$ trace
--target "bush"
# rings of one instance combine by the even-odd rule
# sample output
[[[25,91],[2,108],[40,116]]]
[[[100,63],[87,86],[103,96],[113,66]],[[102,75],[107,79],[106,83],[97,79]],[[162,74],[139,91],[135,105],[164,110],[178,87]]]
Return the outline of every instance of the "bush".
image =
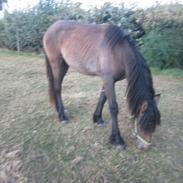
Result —
[[[49,25],[59,19],[70,20],[76,20],[80,22],[95,23],[106,23],[115,24],[126,30],[141,46],[142,51],[148,62],[152,66],[160,68],[173,68],[171,67],[183,68],[183,53],[182,49],[183,45],[183,5],[179,4],[163,5],[159,5],[144,10],[140,10],[124,7],[122,3],[120,7],[110,3],[106,3],[100,8],[92,8],[88,10],[81,9],[81,3],[73,3],[68,0],[61,1],[61,4],[56,0],[39,0],[39,3],[31,9],[16,11],[12,13],[5,12],[4,18],[0,20],[0,47],[3,47],[20,51],[29,51],[40,52],[42,49],[42,38]]]
[[[56,0],[39,0],[39,2],[36,6],[31,9],[18,11],[11,13],[6,12],[3,19],[0,23],[0,47],[4,47],[15,50],[28,51],[33,51],[40,52],[42,48],[42,38],[44,33],[50,25],[54,22],[59,19],[68,20],[76,20],[80,22],[95,23],[107,23],[116,24],[128,30],[131,34],[136,36],[136,32],[143,32],[142,28],[135,21],[134,11],[130,11],[122,6],[117,7],[109,3],[104,4],[100,9],[96,8],[92,8],[87,11],[81,8],[81,3],[71,3],[68,1],[64,1],[60,3]]]
[[[178,68],[183,69],[183,49],[182,51],[183,45],[183,29],[181,28],[170,28],[172,29],[156,30],[152,31],[145,35],[142,39],[142,43],[141,48],[142,52],[146,59],[149,65],[160,68],[160,69],[169,68]]]

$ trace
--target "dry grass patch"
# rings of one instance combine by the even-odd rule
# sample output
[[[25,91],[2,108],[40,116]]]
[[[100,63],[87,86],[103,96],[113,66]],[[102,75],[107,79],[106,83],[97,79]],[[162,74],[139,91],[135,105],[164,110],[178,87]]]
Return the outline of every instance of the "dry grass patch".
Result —
[[[119,122],[121,130],[128,146],[126,151],[121,152],[117,151],[114,147],[108,144],[108,138],[111,130],[110,117],[106,104],[103,114],[108,123],[104,128],[97,128],[92,122],[92,114],[95,108],[101,85],[100,79],[81,75],[70,70],[65,79],[63,96],[65,105],[69,112],[70,122],[68,125],[61,127],[57,120],[57,116],[55,110],[51,108],[48,102],[47,89],[47,83],[43,58],[32,55],[18,55],[13,52],[8,52],[0,51],[0,154],[0,183],[2,182],[2,177],[10,177],[3,182],[13,182],[68,183],[82,182],[93,183],[127,183],[131,182],[140,183],[170,183],[174,182],[178,183],[182,183],[183,178],[182,174],[183,170],[183,157],[182,153],[183,149],[183,125],[182,121],[183,117],[183,79],[178,79],[167,76],[154,76],[154,81],[157,91],[162,93],[160,108],[162,115],[162,123],[161,128],[157,130],[154,139],[154,146],[147,152],[141,152],[136,148],[135,143],[131,137],[127,107],[125,100],[125,81],[118,83],[116,87],[117,94],[120,111],[119,114]],[[13,171],[6,171],[8,167]],[[12,158],[9,154],[14,153]]]

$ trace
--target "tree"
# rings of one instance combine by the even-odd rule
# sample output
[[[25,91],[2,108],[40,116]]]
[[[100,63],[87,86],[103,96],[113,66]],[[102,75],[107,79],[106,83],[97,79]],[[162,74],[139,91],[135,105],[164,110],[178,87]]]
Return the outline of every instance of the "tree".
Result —
[[[72,3],[68,0],[63,0],[59,2],[58,0],[40,0],[38,4],[31,9],[18,11],[11,13],[5,11],[4,18],[0,20],[0,46],[19,51],[31,51],[40,52],[42,49],[42,38],[44,33],[51,24],[57,20],[61,19],[64,20],[75,20],[80,22],[95,23],[105,23],[118,25],[124,29],[132,36],[136,39],[149,63],[151,65],[162,68],[176,67],[183,68],[183,53],[181,49],[183,46],[183,5],[179,4],[163,5],[159,5],[145,10],[141,9],[125,8],[123,4],[116,6],[110,3],[106,3],[100,8],[92,8],[88,10],[81,9],[81,3]],[[2,0],[0,0],[0,1],[2,5]]]
[[[183,53],[182,49],[183,45],[183,28],[167,28],[169,29],[164,29],[163,32],[160,30],[153,30],[147,34],[143,37],[143,44],[141,47],[143,54],[150,65],[161,69],[168,68],[178,68],[183,69]]]
[[[8,2],[6,1],[8,0],[0,0],[0,11],[3,10],[3,4]]]

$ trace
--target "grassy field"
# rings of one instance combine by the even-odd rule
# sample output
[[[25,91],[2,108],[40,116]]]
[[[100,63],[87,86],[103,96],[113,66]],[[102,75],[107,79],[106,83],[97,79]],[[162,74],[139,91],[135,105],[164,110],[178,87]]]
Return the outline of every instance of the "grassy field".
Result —
[[[125,100],[125,81],[118,83],[116,87],[119,109],[119,124],[125,140],[127,144],[127,149],[121,152],[107,143],[110,132],[111,126],[109,122],[104,128],[99,128],[93,125],[92,120],[92,114],[95,108],[99,94],[101,83],[99,79],[81,75],[72,71],[69,71],[64,81],[64,90],[63,95],[65,105],[69,112],[70,120],[69,124],[61,127],[58,122],[55,110],[49,105],[47,93],[47,81],[45,71],[44,58],[29,54],[22,54],[18,55],[14,52],[10,52],[5,50],[0,50],[0,183],[22,183],[26,182],[31,183],[183,183],[183,77],[175,77],[160,73],[154,76],[154,84],[157,91],[162,93],[160,108],[162,115],[162,125],[155,133],[153,141],[153,145],[150,150],[146,152],[142,152],[137,149],[135,142],[131,137],[130,121],[128,117],[128,112]],[[106,104],[103,115],[106,120],[110,121],[110,117]]]

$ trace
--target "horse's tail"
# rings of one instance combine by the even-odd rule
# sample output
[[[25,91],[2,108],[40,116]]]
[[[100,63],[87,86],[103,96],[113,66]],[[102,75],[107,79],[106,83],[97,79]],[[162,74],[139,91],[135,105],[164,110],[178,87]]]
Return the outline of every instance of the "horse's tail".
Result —
[[[46,53],[45,54],[46,68],[48,81],[49,87],[48,92],[50,99],[50,103],[54,105],[56,104],[55,101],[55,94],[54,83],[54,79],[52,70],[51,66],[49,62],[49,59]]]

